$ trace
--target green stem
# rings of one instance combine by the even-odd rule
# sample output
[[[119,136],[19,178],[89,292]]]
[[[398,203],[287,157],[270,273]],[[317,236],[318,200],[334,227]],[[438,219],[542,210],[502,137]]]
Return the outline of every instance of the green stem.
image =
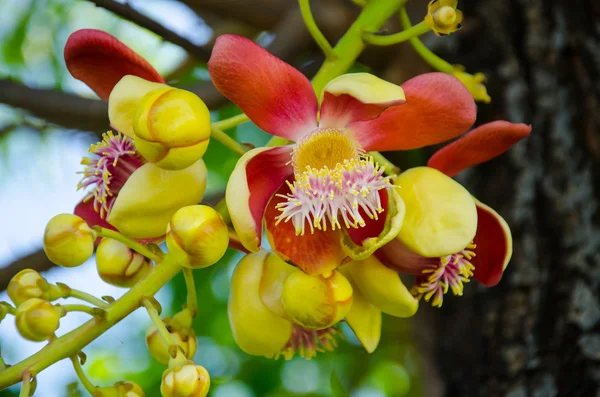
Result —
[[[97,315],[101,309],[96,308],[81,304],[63,304],[59,306],[63,311],[64,309],[65,314],[69,312],[83,312],[89,314],[93,316]]]
[[[415,38],[430,31],[431,29],[429,25],[423,21],[418,24],[402,31],[391,35],[379,35],[372,33],[367,32],[363,34],[363,39],[369,44],[384,46],[392,45],[404,42],[413,38]]]
[[[135,285],[119,299],[110,305],[106,311],[104,318],[93,318],[74,330],[56,339],[35,354],[16,364],[0,372],[0,390],[16,383],[23,378],[24,372],[38,373],[54,363],[63,359],[74,355],[113,326],[139,307],[142,298],[155,295],[157,291],[177,274],[182,268],[168,254],[165,259],[152,269],[148,276]]]
[[[195,317],[197,313],[197,297],[194,277],[193,274],[192,269],[188,268],[183,268],[183,272],[187,291],[187,307],[190,311],[192,313],[192,317]]]
[[[70,297],[84,301],[101,308],[108,308],[108,303],[94,296],[82,291],[70,288],[66,296],[66,297]]]
[[[101,226],[95,226],[92,228],[96,234],[101,237],[111,238],[120,242],[126,245],[133,250],[139,253],[152,260],[156,261],[160,260],[159,256],[146,247],[142,244],[136,241],[131,239],[116,231],[100,227]]]
[[[323,34],[318,27],[311,11],[310,6],[309,0],[299,0],[299,4],[302,17],[307,28],[309,32],[315,41],[319,46],[325,55],[327,59],[332,59],[337,56],[334,50],[331,45]]]
[[[435,54],[425,46],[421,40],[416,37],[410,39],[411,46],[412,45],[420,56],[430,65],[434,68],[442,72],[452,74],[454,71],[454,67],[450,64]],[[400,20],[404,28],[404,29],[408,30],[412,28],[412,25],[406,9],[403,6],[400,10]]]
[[[225,146],[241,156],[245,154],[247,150],[234,139],[220,129],[214,126],[214,123],[211,129],[211,136]]]
[[[145,308],[152,322],[157,329],[159,333],[164,341],[168,346],[174,345],[175,343],[170,333],[162,320],[155,307],[149,299],[143,298],[141,302]]]
[[[249,117],[246,114],[242,113],[241,114],[222,120],[212,123],[212,127],[216,128],[220,130],[226,130],[234,128],[240,124],[245,123],[243,122],[249,121]]]
[[[23,374],[22,379],[22,386],[19,395],[19,397],[29,397],[31,388],[31,376],[29,371],[28,371]]]
[[[384,173],[389,176],[394,176],[400,174],[400,168],[396,166],[384,157],[381,153],[377,152],[369,152],[368,154],[375,159],[377,163],[381,166],[385,168]]]
[[[222,198],[214,207],[214,208],[221,216],[223,220],[226,224],[231,224],[231,218],[229,213],[228,210],[225,198]]]
[[[89,394],[93,396],[95,392],[96,386],[93,385],[86,376],[80,364],[78,357],[76,355],[69,358],[72,362],[74,369],[79,380],[82,384]]]

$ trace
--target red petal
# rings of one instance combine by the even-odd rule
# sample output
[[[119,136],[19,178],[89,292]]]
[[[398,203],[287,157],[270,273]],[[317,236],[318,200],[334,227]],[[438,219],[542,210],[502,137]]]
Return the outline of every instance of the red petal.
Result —
[[[519,141],[528,136],[531,131],[531,126],[523,124],[516,124],[505,121],[495,121],[483,125],[471,131],[452,143],[444,147],[435,153],[429,160],[428,166],[437,169],[451,177],[470,167],[487,161],[503,153]]]
[[[71,34],[67,41],[64,51],[64,55],[67,68],[72,75],[86,84],[104,100],[108,100],[110,93],[119,80],[126,75],[134,75],[149,81],[163,83],[164,81],[158,72],[143,58],[113,36],[103,31],[92,29],[82,29]]]
[[[386,110],[376,119],[351,123],[348,127],[355,135],[365,150],[370,151],[408,150],[435,144],[454,138],[470,128],[476,117],[476,107],[472,96],[463,84],[453,76],[443,73],[429,73],[415,77],[402,85],[406,98],[406,103],[400,106],[391,107]]]
[[[286,199],[275,195],[268,204],[265,214],[265,220],[268,239],[273,249],[285,260],[293,263],[310,275],[328,273],[345,262],[347,256],[343,251],[340,241],[342,232],[338,229],[334,231],[328,229],[327,231],[315,230],[314,235],[309,232],[304,235],[296,235],[294,226],[291,221],[287,222],[282,221],[277,226],[275,218],[281,213],[275,206]],[[290,192],[289,187],[285,183],[276,193],[284,195]]]
[[[474,278],[486,286],[489,287],[496,285],[500,280],[507,265],[512,255],[512,237],[509,227],[503,218],[491,208],[477,201],[478,223],[477,233],[474,239],[476,256],[470,261],[475,267]]]
[[[114,226],[110,225],[105,219],[101,218],[99,213],[94,210],[93,204],[93,200],[84,201],[83,200],[77,204],[74,210],[74,214],[80,217],[91,227],[98,225],[99,226],[113,230],[117,230]]]
[[[217,38],[208,65],[208,69],[214,84],[219,91],[238,106],[260,128],[271,134],[296,141],[304,134],[316,128],[316,118],[318,106],[316,95],[308,79],[299,71],[271,54],[249,39],[239,36],[227,34]]]
[[[419,255],[413,252],[404,245],[399,239],[395,238],[378,250],[376,251],[375,256],[384,264],[389,267],[404,273],[415,275],[420,275],[427,266],[437,261],[437,258],[427,258]]]
[[[390,107],[400,105],[406,102],[405,100],[400,100],[381,103],[364,103],[349,94],[335,95],[325,91],[320,114],[320,126],[326,128],[342,128],[355,121],[368,120],[376,118],[385,110]]]
[[[384,212],[376,219],[370,219],[361,207],[359,212],[365,221],[365,226],[358,228],[348,228],[347,233],[355,244],[362,245],[363,241],[369,238],[377,237],[384,231],[386,224],[386,212]],[[379,192],[382,208],[387,211],[388,208],[388,192],[384,189]]]

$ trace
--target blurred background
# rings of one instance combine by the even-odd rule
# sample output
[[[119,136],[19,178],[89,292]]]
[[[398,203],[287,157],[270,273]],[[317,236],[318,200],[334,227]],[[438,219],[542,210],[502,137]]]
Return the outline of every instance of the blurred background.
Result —
[[[600,8],[597,2],[581,0],[562,1],[465,0],[458,3],[465,16],[462,31],[447,37],[423,36],[426,45],[449,62],[464,65],[469,73],[485,72],[492,104],[479,104],[477,125],[500,118],[534,125],[532,135],[503,156],[462,175],[459,181],[508,220],[514,236],[514,257],[500,285],[490,291],[476,284],[467,285],[464,297],[447,297],[441,310],[422,304],[417,316],[409,320],[384,316],[382,340],[376,352],[368,356],[348,328],[335,353],[320,354],[316,359],[270,360],[248,356],[236,347],[229,327],[226,308],[231,274],[241,254],[231,251],[214,267],[195,272],[199,301],[199,315],[194,324],[199,346],[194,360],[208,369],[212,378],[211,397],[330,396],[330,376],[334,372],[352,397],[451,396],[600,396],[600,232],[597,209],[600,180],[600,80]],[[4,290],[11,277],[24,268],[39,269],[50,282],[60,282],[99,296],[120,296],[125,291],[101,282],[92,261],[76,269],[54,268],[40,248],[44,224],[55,214],[71,211],[84,193],[76,191],[80,158],[109,126],[106,105],[67,72],[61,53],[68,35],[79,28],[97,28],[111,33],[146,58],[170,84],[197,92],[212,111],[213,122],[240,113],[211,86],[206,65],[214,38],[221,33],[238,33],[252,38],[311,77],[324,60],[305,29],[295,0],[92,0],[0,0],[0,298],[9,300]],[[160,375],[165,368],[148,356],[143,335],[150,321],[145,313],[138,310],[85,349],[88,359],[84,368],[94,384],[107,385],[126,379],[140,383],[148,396],[159,396]],[[430,70],[409,44],[367,49],[352,70],[367,70],[396,83]],[[319,0],[311,3],[318,24],[331,42],[337,41],[361,10],[349,0]],[[37,395],[45,397],[87,395],[76,379],[69,360],[63,360],[39,374]],[[214,202],[221,198],[229,175],[238,157],[213,139],[205,158],[209,171],[209,186],[204,200]],[[44,344],[25,341],[17,334],[12,317],[0,322],[0,346],[5,362],[15,363],[39,350]],[[157,295],[166,315],[177,311],[185,301],[183,277],[177,277]],[[239,141],[262,146],[269,137],[250,122],[228,132]],[[433,149],[389,154],[388,158],[403,168],[423,164]],[[86,315],[70,314],[61,321],[59,336],[85,321]],[[412,0],[407,4],[414,24],[426,13],[427,1]],[[390,20],[383,30],[393,32],[400,30],[397,20]],[[0,392],[1,397],[18,395],[18,386]]]

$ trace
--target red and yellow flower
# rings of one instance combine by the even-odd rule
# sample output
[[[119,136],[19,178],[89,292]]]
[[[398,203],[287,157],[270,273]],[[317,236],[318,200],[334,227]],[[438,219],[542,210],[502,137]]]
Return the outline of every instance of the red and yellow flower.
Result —
[[[72,34],[67,41],[64,53],[67,68],[74,77],[83,81],[99,96],[108,102],[111,126],[119,133],[107,132],[102,141],[90,148],[91,156],[83,159],[84,170],[80,188],[92,188],[75,210],[88,224],[114,228],[132,238],[148,240],[164,237],[169,219],[181,207],[198,203],[202,197],[206,186],[206,168],[201,158],[207,147],[210,133],[210,115],[204,103],[192,93],[169,87],[155,69],[140,56],[108,33],[91,29],[83,29]]]
[[[246,113],[253,122],[267,132],[297,143],[281,147],[253,149],[241,158],[229,181],[226,196],[233,224],[243,245],[250,251],[257,251],[261,244],[263,219],[271,247],[283,258],[310,274],[327,274],[350,259],[363,260],[397,235],[402,224],[406,206],[389,178],[384,176],[382,168],[366,152],[373,151],[414,149],[448,140],[467,130],[475,120],[476,108],[471,95],[459,80],[444,73],[432,73],[413,78],[399,87],[366,73],[343,75],[331,81],[318,99],[307,78],[297,70],[272,55],[248,39],[232,35],[224,35],[217,39],[208,67],[215,86]]]

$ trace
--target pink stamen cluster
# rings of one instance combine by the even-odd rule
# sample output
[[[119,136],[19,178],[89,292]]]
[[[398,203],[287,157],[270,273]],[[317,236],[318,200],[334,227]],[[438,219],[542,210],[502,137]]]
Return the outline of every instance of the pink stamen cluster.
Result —
[[[464,283],[468,283],[473,275],[474,267],[470,261],[476,255],[472,250],[476,248],[475,244],[471,243],[463,250],[458,253],[439,258],[436,263],[428,266],[422,271],[422,275],[418,277],[416,282],[411,291],[415,297],[419,299],[424,298],[427,302],[431,301],[433,307],[441,307],[443,302],[443,297],[450,289],[455,296],[462,296],[464,287]]]
[[[281,352],[274,358],[277,359],[282,356],[287,360],[291,359],[297,352],[302,358],[309,359],[316,357],[317,353],[322,353],[328,351],[333,351],[337,346],[337,342],[336,337],[342,333],[334,326],[321,330],[310,330],[295,324],[290,339]]]
[[[319,169],[307,167],[303,174],[296,174],[294,183],[287,182],[291,192],[285,195],[277,195],[287,199],[276,206],[282,213],[276,218],[277,224],[282,221],[292,221],[297,235],[304,235],[306,223],[310,228],[312,234],[315,229],[326,230],[329,222],[332,230],[341,228],[340,217],[346,228],[356,228],[363,227],[365,223],[361,210],[371,219],[378,219],[378,214],[384,211],[381,205],[379,190],[393,187],[388,177],[383,177],[384,169],[369,156],[364,156],[338,163],[334,169],[326,167]]]
[[[96,156],[92,157],[84,157],[80,163],[86,167],[79,173],[84,175],[77,188],[82,189],[91,185],[95,185],[93,190],[89,192],[84,201],[92,199],[95,211],[100,213],[101,218],[105,218],[110,211],[113,205],[118,193],[132,173],[146,162],[137,152],[133,140],[119,133],[115,134],[110,130],[103,135],[103,140],[89,148],[89,152]]]

